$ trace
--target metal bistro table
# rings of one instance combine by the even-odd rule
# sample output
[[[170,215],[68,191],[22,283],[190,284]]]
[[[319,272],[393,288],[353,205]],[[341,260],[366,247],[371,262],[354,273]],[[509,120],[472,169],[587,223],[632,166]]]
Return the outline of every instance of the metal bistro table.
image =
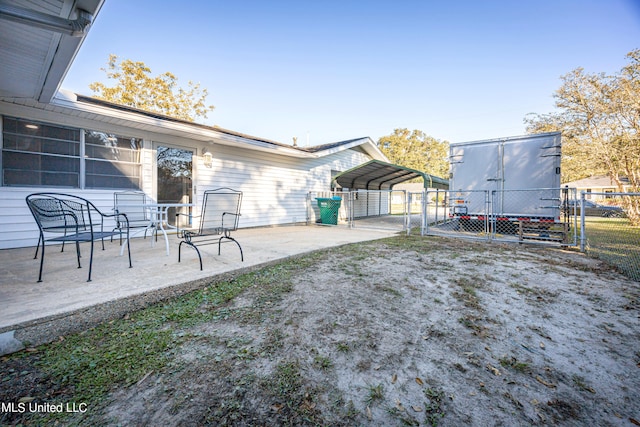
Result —
[[[160,230],[163,234],[165,242],[167,257],[170,253],[168,236],[164,224],[166,223],[167,228],[173,229],[177,229],[177,227],[170,225],[168,221],[168,210],[171,208],[194,207],[196,203],[186,203],[169,202],[165,203],[148,203],[137,205],[131,204],[127,204],[127,207],[142,207],[149,210],[150,218],[148,226],[137,231],[129,236],[129,239],[137,235],[150,229]],[[128,241],[125,241],[121,247],[120,254],[122,256]],[[152,248],[155,244],[155,240],[152,235],[151,242]]]

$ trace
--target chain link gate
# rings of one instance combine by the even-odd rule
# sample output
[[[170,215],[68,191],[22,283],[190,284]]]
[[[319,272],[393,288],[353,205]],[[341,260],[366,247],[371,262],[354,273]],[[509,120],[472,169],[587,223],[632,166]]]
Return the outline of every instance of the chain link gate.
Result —
[[[571,194],[575,195],[575,189],[561,188],[552,189],[458,191],[431,190],[426,192],[425,197],[426,204],[421,234],[454,236],[489,241],[494,240],[554,244],[564,246],[577,245],[577,221],[575,215],[571,216],[566,209],[562,209],[564,201],[570,198]]]

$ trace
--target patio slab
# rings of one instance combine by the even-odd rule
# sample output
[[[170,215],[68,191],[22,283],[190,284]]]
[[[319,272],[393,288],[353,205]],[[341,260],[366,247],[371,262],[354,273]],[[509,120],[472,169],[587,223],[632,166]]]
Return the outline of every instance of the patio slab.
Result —
[[[35,345],[55,339],[60,335],[91,326],[97,323],[124,315],[128,312],[172,296],[182,294],[198,288],[216,278],[222,279],[300,254],[320,249],[388,237],[398,232],[369,229],[350,229],[342,226],[332,227],[312,225],[241,229],[233,234],[243,247],[245,261],[241,262],[238,248],[232,242],[223,244],[221,254],[217,255],[217,245],[201,246],[204,270],[200,272],[197,255],[192,249],[183,247],[182,262],[178,263],[178,238],[174,235],[169,236],[171,254],[167,256],[162,236],[152,248],[150,239],[134,238],[131,242],[133,268],[128,268],[127,255],[119,256],[119,244],[107,242],[104,252],[97,243],[93,264],[92,281],[87,283],[88,265],[88,243],[82,246],[82,269],[77,269],[74,246],[68,245],[62,253],[57,246],[48,246],[44,263],[43,282],[37,283],[39,260],[34,259],[34,248],[0,250],[0,355],[21,347],[15,342]]]

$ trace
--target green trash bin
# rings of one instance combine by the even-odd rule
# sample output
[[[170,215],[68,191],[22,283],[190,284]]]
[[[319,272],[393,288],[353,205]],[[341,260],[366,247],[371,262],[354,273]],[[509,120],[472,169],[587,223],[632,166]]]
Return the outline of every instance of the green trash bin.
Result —
[[[330,198],[316,198],[317,202],[320,212],[320,221],[322,224],[337,225],[338,215],[339,207],[340,209],[342,198],[335,196]]]

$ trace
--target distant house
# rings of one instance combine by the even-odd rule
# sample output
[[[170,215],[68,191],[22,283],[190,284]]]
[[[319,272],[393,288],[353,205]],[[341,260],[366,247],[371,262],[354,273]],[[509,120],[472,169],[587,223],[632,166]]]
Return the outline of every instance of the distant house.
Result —
[[[612,193],[620,191],[614,181],[608,176],[600,175],[602,176],[594,176],[563,184],[565,186],[576,189],[578,199],[583,191],[586,193],[585,198],[591,200],[606,199],[607,195],[591,195],[591,193]],[[623,191],[628,191],[630,187],[628,184],[628,179],[623,178],[623,182],[627,183],[623,187]]]

